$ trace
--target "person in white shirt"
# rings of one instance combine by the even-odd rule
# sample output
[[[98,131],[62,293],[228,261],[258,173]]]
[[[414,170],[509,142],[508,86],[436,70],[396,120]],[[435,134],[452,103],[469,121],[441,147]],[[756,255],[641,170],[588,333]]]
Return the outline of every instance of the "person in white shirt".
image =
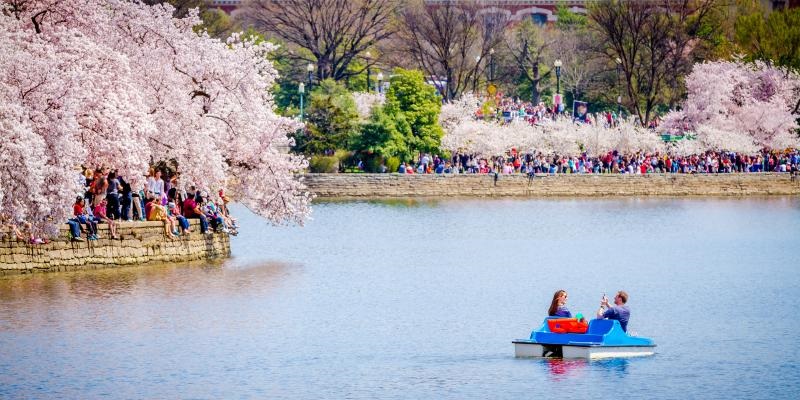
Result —
[[[164,182],[161,176],[161,171],[156,169],[154,177],[148,177],[147,188],[149,193],[153,196],[160,199],[164,191]]]

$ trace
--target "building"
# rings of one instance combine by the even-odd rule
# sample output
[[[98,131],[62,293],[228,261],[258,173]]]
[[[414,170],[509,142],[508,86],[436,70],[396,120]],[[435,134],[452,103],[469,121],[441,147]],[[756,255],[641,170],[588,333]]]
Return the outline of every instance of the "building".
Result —
[[[800,7],[800,0],[761,0],[762,3],[767,10],[771,11],[775,10],[779,10],[787,8]]]
[[[529,18],[534,22],[541,25],[557,21],[556,13],[559,6],[565,6],[571,11],[576,13],[587,14],[586,4],[589,0],[425,0],[425,4],[429,7],[436,7],[449,2],[456,4],[461,4],[473,6],[478,8],[478,13],[488,15],[499,15],[504,19],[513,22],[519,22]]]
[[[222,10],[229,14],[231,14],[237,7],[241,6],[242,0],[209,0],[209,7],[213,8],[217,8]]]

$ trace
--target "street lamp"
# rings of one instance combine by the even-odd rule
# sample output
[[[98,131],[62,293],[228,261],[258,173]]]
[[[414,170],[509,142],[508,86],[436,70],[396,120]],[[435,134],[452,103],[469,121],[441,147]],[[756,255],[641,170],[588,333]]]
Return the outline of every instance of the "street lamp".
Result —
[[[309,91],[311,90],[312,82],[313,84],[312,77],[312,73],[314,72],[315,68],[314,64],[310,63],[309,63],[306,68],[308,75],[308,81]]]
[[[368,94],[371,90],[370,85],[370,63],[371,53],[372,52],[368,51],[365,54],[366,64],[367,62],[366,75],[366,86]]]
[[[382,81],[384,76],[383,76],[382,72],[379,72],[377,75],[378,85],[377,90],[379,94],[382,93]]]
[[[556,69],[557,83],[557,93],[560,94],[560,80],[561,72],[562,62],[560,59],[556,59],[558,60],[555,60],[554,65]]]
[[[618,91],[617,102],[618,106],[617,111],[617,117],[620,118],[621,106],[621,99],[620,78],[620,73],[621,69],[622,61],[618,56],[615,60],[616,61],[617,69],[617,93]]]
[[[476,68],[474,77],[473,82],[473,92],[476,92],[478,87],[479,75],[481,56],[479,55],[475,57],[476,64]]]
[[[495,50],[491,47],[489,51],[490,58],[489,79],[491,83],[493,83],[494,77],[494,56]]]
[[[304,102],[305,84],[301,82],[298,87],[298,91],[300,95],[300,119],[302,122],[304,115]]]

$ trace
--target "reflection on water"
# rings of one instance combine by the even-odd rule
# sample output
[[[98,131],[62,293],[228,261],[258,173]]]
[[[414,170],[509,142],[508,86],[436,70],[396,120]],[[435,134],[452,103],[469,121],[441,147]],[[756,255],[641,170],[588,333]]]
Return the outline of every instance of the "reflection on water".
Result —
[[[580,378],[582,372],[588,365],[589,361],[578,359],[545,359],[544,363],[547,367],[549,377],[555,381],[559,381],[568,378]]]
[[[596,361],[596,365],[604,370],[612,373],[618,377],[624,377],[627,373],[628,366],[630,361],[627,359],[608,359],[604,360],[600,360]]]
[[[319,202],[306,228],[274,227],[237,206],[243,227],[232,241],[233,258],[221,261],[0,278],[0,398],[452,398],[456,399],[525,398],[564,391],[571,397],[670,398],[707,396],[709,387],[716,388],[711,397],[780,398],[800,391],[796,361],[800,356],[794,333],[800,330],[800,318],[773,318],[793,314],[800,308],[800,199],[582,199],[352,202]],[[555,290],[563,288],[569,292],[569,309],[591,316],[602,294],[624,289],[630,294],[631,330],[655,339],[659,347],[655,357],[591,361],[514,359],[511,339],[526,337],[540,325]]]
[[[287,275],[288,264],[272,263],[234,265],[233,261],[228,268],[223,267],[226,262],[221,260],[213,260],[175,265],[152,265],[111,269],[28,275],[0,279],[0,300],[5,311],[0,316],[0,331],[31,328],[48,319],[53,309],[78,307],[85,303],[96,304],[135,301],[147,301],[152,298],[164,300],[177,299],[177,306],[182,301],[191,301],[192,297],[202,296],[206,298],[227,298],[255,293],[267,293],[275,288]]]

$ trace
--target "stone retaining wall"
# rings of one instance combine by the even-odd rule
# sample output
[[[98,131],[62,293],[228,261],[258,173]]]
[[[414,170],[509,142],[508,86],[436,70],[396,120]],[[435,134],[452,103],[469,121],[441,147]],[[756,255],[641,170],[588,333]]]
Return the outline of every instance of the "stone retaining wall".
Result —
[[[217,233],[210,235],[199,234],[199,221],[191,219],[193,233],[173,239],[165,238],[162,222],[120,222],[117,230],[118,240],[111,240],[107,225],[99,223],[99,240],[78,242],[69,240],[67,224],[63,226],[60,237],[45,244],[31,245],[5,237],[0,242],[0,275],[40,272],[62,271],[111,267],[158,262],[178,262],[230,256],[230,239],[227,233]]]
[[[305,182],[319,198],[382,198],[415,197],[538,197],[558,196],[569,197],[632,196],[738,196],[761,195],[800,195],[800,177],[793,180],[789,173],[768,173],[764,174],[729,174],[707,175],[663,174],[630,175],[614,174],[571,174],[551,176],[545,175],[530,179],[524,175],[500,175],[496,182],[493,175],[466,174],[456,175],[346,174],[305,174]]]

